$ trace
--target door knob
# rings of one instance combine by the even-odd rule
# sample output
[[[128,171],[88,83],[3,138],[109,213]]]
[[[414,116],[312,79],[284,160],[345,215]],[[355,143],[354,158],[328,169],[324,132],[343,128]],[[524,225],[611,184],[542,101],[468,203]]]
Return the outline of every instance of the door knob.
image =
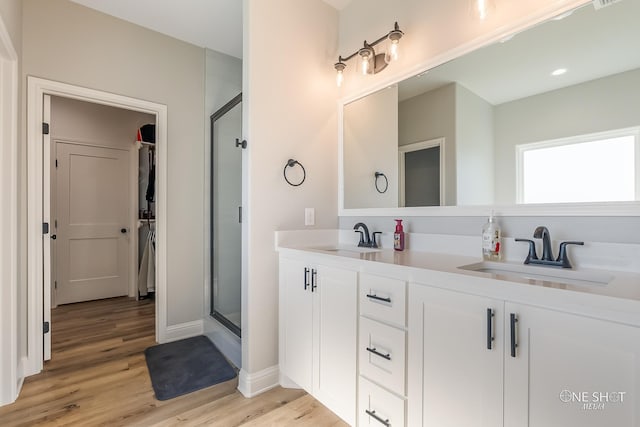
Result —
[[[127,233],[127,229],[125,228],[121,228],[120,231],[122,234],[126,234]]]
[[[51,237],[52,240],[56,240],[57,238],[56,234],[52,234]]]

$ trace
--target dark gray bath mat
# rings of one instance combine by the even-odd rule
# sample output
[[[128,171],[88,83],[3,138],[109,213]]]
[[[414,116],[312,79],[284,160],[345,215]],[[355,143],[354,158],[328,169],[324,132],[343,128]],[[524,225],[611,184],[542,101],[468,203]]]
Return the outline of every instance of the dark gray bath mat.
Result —
[[[236,376],[235,370],[210,340],[204,336],[197,336],[191,338],[150,347],[145,350],[146,361],[157,400],[166,400],[229,380]]]

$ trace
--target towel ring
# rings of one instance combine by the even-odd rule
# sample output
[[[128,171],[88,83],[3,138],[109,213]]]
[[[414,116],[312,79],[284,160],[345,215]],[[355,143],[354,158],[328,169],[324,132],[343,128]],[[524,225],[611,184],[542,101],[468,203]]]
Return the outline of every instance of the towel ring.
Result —
[[[304,167],[301,163],[296,160],[292,159],[289,159],[285,165],[283,171],[283,175],[286,182],[290,185],[296,187],[302,185],[306,178],[306,171]],[[298,165],[302,169],[303,175],[301,181],[297,183],[293,183],[288,179],[287,174],[287,168],[292,167],[296,166],[294,165]]]
[[[389,183],[387,178],[385,174],[381,172],[376,171],[374,175],[375,175],[375,186],[377,191],[382,194],[386,192],[388,188]],[[384,190],[381,190],[379,186],[378,179],[379,177],[383,177],[385,181],[385,183]]]

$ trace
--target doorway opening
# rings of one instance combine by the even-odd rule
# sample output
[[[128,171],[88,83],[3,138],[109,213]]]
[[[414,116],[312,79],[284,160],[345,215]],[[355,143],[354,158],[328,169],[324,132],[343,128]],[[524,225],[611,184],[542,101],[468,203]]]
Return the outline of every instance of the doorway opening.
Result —
[[[98,144],[91,131],[83,129],[89,136],[78,138],[65,137],[64,132],[52,140],[51,127],[47,121],[51,112],[47,102],[48,97],[57,97],[68,103],[84,101],[92,108],[116,107],[113,111],[135,112],[153,119],[156,126],[156,187],[157,199],[156,216],[155,291],[155,340],[164,343],[167,331],[166,306],[166,172],[167,108],[163,105],[29,76],[27,93],[28,231],[28,337],[25,376],[36,374],[42,370],[44,360],[50,355],[51,343],[50,323],[51,319],[52,290],[56,285],[53,274],[57,260],[53,259],[51,248],[57,239],[55,218],[52,214],[52,183],[50,179],[57,157],[59,169],[62,163],[59,154],[63,154],[74,178],[64,174],[62,181],[67,183],[67,203],[77,205],[67,225],[84,225],[84,229],[66,230],[70,233],[87,231],[87,214],[97,214],[100,220],[111,207],[101,206],[114,203],[112,198],[122,196],[116,191],[100,200],[105,191],[110,191],[110,186],[95,177],[84,182],[76,174],[96,171],[111,176],[116,171],[123,171],[123,175],[131,174],[137,160],[137,148],[134,144],[136,134],[127,137],[130,148],[125,150]],[[124,255],[112,256],[121,237],[103,235],[103,242],[97,242],[97,248],[86,248],[87,242],[73,243],[76,247],[67,251],[87,259],[75,266],[67,266],[71,278],[111,279],[124,273],[110,274],[104,263],[96,262],[100,255],[110,254],[112,264],[134,260],[139,254],[129,248]],[[129,208],[125,215],[126,225],[116,228],[117,234],[137,236],[138,209],[131,209],[137,202],[131,184],[135,180],[123,179],[128,190],[126,197]],[[135,280],[137,262],[129,262],[135,268],[127,268],[125,275],[126,287],[125,294],[133,296],[136,291]],[[125,151],[125,161],[117,161]],[[99,229],[98,234],[106,232]]]
[[[399,146],[399,207],[432,206],[443,206],[445,193],[444,138],[436,139]]]

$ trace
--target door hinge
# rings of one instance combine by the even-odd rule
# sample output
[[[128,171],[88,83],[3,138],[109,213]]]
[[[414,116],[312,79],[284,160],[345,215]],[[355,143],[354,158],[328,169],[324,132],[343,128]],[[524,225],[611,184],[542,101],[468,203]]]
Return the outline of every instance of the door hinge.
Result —
[[[42,125],[42,131],[43,135],[48,135],[49,133],[49,124],[45,122],[43,122]]]
[[[43,333],[45,333],[45,334],[50,332],[50,323],[48,322],[43,322]]]
[[[58,159],[55,159],[55,167],[58,168]]]
[[[49,232],[49,223],[43,223],[43,234],[48,234]]]

